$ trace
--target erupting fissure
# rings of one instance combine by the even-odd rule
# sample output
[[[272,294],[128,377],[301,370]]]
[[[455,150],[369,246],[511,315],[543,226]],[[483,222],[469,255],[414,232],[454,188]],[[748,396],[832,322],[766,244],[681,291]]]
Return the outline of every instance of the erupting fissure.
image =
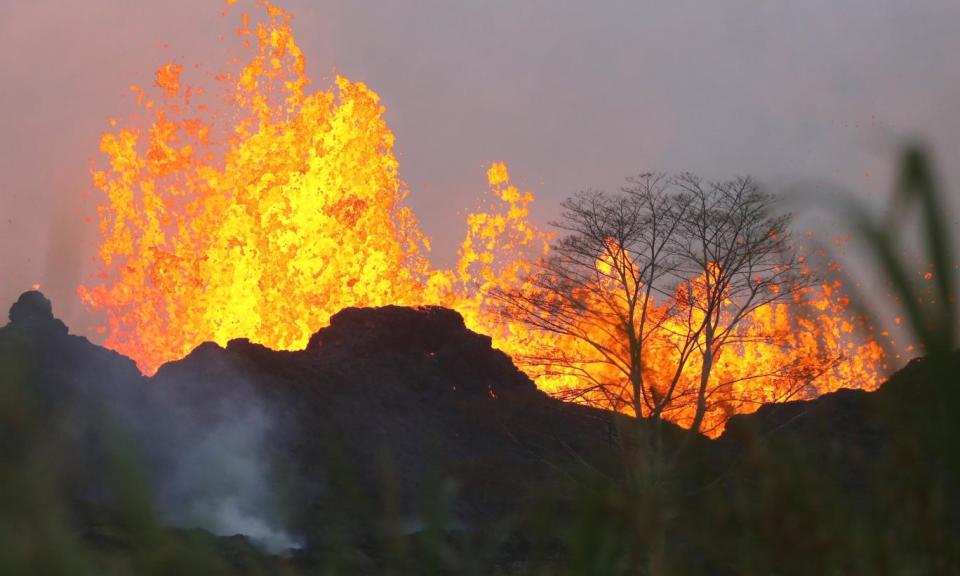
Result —
[[[109,161],[93,171],[93,184],[104,194],[99,209],[101,271],[97,280],[78,289],[87,307],[105,312],[105,345],[135,359],[140,369],[149,375],[165,362],[183,357],[201,342],[247,338],[275,349],[298,349],[339,310],[351,306],[438,304],[459,310],[471,329],[491,335],[496,346],[520,360],[543,357],[542,350],[565,350],[573,357],[590,358],[583,344],[568,337],[532,329],[502,316],[488,295],[493,288],[522,288],[523,276],[548,249],[550,236],[529,222],[528,207],[534,196],[511,185],[505,164],[494,162],[487,174],[491,192],[487,210],[469,215],[458,264],[451,270],[433,268],[427,258],[430,245],[404,201],[407,194],[393,151],[394,137],[383,118],[384,109],[377,94],[363,83],[338,77],[329,89],[310,92],[302,53],[293,36],[290,15],[267,0],[258,1],[265,13],[258,23],[245,14],[238,34],[248,56],[239,70],[217,76],[222,97],[182,82],[183,65],[170,62],[156,71],[155,91],[132,87],[146,120],[118,123],[101,137],[101,150]],[[878,382],[883,352],[875,342],[855,339],[853,317],[833,282],[815,287],[806,294],[806,315],[787,303],[767,305],[743,325],[743,345],[731,346],[717,359],[712,378],[725,383],[711,399],[706,431],[717,431],[730,413],[754,410],[760,403],[783,399],[798,378],[806,378],[813,393]],[[531,364],[527,368],[542,389],[556,392],[576,386],[576,374]],[[671,368],[669,334],[665,332],[647,364],[652,377]],[[692,417],[692,404],[668,414],[682,425]],[[683,387],[694,388],[699,367],[691,361]],[[820,374],[809,373],[834,354],[840,359]]]

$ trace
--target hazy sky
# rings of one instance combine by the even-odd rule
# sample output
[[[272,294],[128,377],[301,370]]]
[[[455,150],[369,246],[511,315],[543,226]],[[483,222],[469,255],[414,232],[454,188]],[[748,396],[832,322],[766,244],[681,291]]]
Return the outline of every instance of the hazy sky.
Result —
[[[945,178],[960,190],[960,4],[957,0],[649,1],[574,2],[553,0],[429,1],[279,0],[296,17],[294,27],[316,85],[335,70],[371,86],[383,99],[412,204],[442,263],[449,262],[462,235],[464,213],[476,206],[485,189],[485,167],[493,160],[506,160],[516,182],[536,193],[535,217],[546,222],[564,197],[584,187],[615,189],[626,175],[647,170],[691,170],[713,178],[749,173],[777,187],[808,179],[834,182],[878,198],[887,193],[891,162],[899,137],[920,135],[934,147]],[[79,333],[91,323],[75,297],[75,287],[92,272],[93,228],[82,220],[92,209],[88,168],[108,118],[131,112],[129,84],[151,85],[155,68],[171,59],[215,68],[223,49],[218,38],[237,27],[237,6],[224,19],[220,0],[0,0],[0,310],[36,281],[53,300],[59,314]]]

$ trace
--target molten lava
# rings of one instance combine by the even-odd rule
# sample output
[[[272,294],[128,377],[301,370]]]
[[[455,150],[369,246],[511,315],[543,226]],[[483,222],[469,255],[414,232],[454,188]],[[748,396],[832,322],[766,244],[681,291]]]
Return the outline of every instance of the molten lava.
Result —
[[[590,350],[576,339],[533,329],[503,316],[489,295],[493,288],[523,289],[523,277],[548,249],[550,236],[530,223],[528,209],[533,197],[511,185],[505,164],[495,162],[487,172],[491,195],[485,211],[470,215],[455,269],[437,270],[428,262],[429,244],[404,200],[407,194],[393,151],[394,137],[385,122],[379,96],[364,84],[339,77],[329,89],[310,91],[302,53],[294,38],[288,14],[267,0],[259,0],[265,16],[255,25],[246,14],[238,34],[248,54],[239,70],[219,76],[220,95],[183,83],[183,65],[170,62],[156,71],[155,91],[131,87],[146,118],[106,131],[99,146],[109,162],[93,171],[94,186],[104,194],[99,213],[101,271],[97,282],[78,290],[85,304],[106,314],[105,345],[133,358],[144,373],[153,373],[162,363],[183,357],[201,342],[247,338],[275,349],[298,349],[340,309],[350,306],[438,304],[458,309],[471,329],[491,335],[496,346],[517,358],[544,389],[553,393],[578,387],[584,373],[599,381],[617,378],[590,362]],[[877,382],[883,358],[879,345],[853,337],[855,321],[832,283],[808,292],[805,305],[770,304],[742,326],[738,345],[728,347],[718,359],[706,430],[717,433],[728,416],[795,393],[798,380],[806,384],[803,395]],[[651,345],[650,377],[670,372],[672,358],[668,334]],[[579,372],[542,362],[546,352],[559,350],[582,363]],[[667,416],[683,424],[692,419],[692,404],[681,405]],[[679,388],[689,395],[699,369],[692,361]]]

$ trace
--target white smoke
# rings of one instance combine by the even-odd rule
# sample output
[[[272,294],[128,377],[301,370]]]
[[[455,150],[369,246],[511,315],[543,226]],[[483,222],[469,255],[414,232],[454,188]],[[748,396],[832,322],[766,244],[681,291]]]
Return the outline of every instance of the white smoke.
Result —
[[[157,484],[160,513],[171,525],[186,528],[201,528],[219,536],[243,535],[270,553],[282,553],[302,546],[302,542],[286,529],[281,498],[273,478],[275,470],[271,463],[271,455],[278,450],[273,442],[277,420],[265,403],[238,379],[227,387],[222,381],[213,388],[218,391],[211,405],[199,407],[163,399],[166,405],[164,423],[160,429],[169,434],[162,443],[164,464]]]

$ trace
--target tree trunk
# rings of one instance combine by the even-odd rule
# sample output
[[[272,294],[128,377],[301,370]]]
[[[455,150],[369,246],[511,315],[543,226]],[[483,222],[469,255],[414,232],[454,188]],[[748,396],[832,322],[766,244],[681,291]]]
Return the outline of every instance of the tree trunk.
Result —
[[[707,335],[706,342],[701,371],[700,380],[697,396],[697,402],[695,416],[692,424],[690,430],[694,432],[699,432],[701,426],[706,412],[706,392],[714,360],[712,334]]]
[[[632,389],[632,406],[636,418],[639,419],[642,417],[642,393],[643,379],[642,372],[639,366],[634,365],[631,369],[630,377]]]

